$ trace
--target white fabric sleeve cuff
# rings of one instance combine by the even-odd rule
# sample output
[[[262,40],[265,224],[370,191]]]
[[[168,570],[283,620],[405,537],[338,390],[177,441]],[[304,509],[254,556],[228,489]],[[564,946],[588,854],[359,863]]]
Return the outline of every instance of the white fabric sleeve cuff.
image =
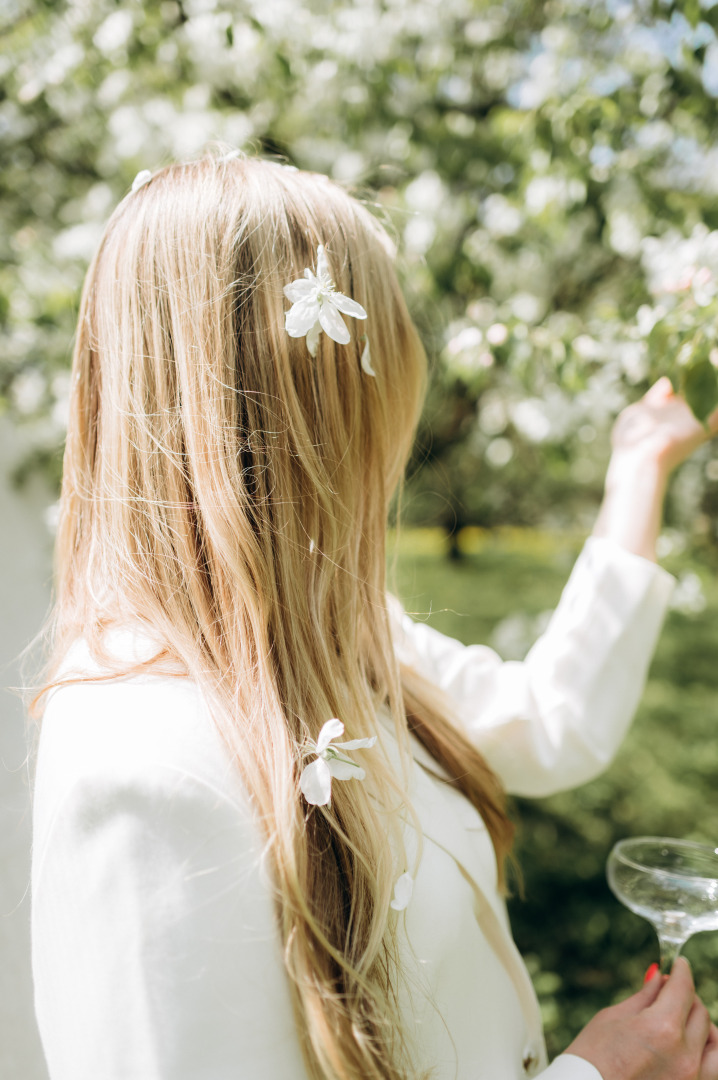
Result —
[[[596,1067],[584,1059],[574,1055],[565,1053],[556,1058],[552,1064],[540,1074],[537,1080],[605,1080]]]

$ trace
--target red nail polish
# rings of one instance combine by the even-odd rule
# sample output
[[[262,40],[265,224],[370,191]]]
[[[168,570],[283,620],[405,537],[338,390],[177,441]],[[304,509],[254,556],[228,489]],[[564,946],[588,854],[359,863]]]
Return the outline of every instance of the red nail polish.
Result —
[[[648,968],[644,978],[644,985],[650,981],[657,973],[659,969],[659,965],[654,962]]]

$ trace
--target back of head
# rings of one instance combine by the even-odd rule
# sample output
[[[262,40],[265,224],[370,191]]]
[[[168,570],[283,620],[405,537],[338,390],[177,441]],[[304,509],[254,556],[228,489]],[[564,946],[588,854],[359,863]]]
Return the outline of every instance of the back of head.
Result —
[[[60,586],[74,593],[79,581],[61,571],[81,549],[82,580],[94,581],[94,596],[111,581],[130,609],[156,621],[179,586],[200,611],[214,603],[219,582],[246,597],[251,590],[286,604],[294,620],[325,626],[327,590],[315,587],[321,560],[380,589],[383,583],[383,534],[388,503],[408,453],[424,389],[425,359],[396,281],[388,238],[367,209],[326,178],[257,159],[208,156],[195,162],[167,167],[125,198],[111,219],[86,283],[77,344],[59,551]],[[336,289],[360,303],[369,314],[365,324],[351,321],[351,342],[342,346],[322,332],[314,358],[304,338],[291,338],[283,327],[287,305],[282,288],[316,265],[318,245],[325,248]],[[361,367],[364,332],[370,341],[374,378]],[[91,614],[78,593],[78,625],[85,627]],[[83,504],[80,516],[67,504],[75,495]]]

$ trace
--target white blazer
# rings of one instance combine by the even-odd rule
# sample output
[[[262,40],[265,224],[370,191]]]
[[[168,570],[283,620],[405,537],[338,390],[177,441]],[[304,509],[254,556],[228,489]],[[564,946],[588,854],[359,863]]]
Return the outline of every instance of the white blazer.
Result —
[[[307,1080],[295,1029],[259,832],[242,787],[197,686],[186,679],[146,674],[111,682],[77,684],[52,691],[42,726],[35,782],[32,921],[36,1013],[52,1080]],[[512,793],[537,797],[585,782],[609,763],[633,716],[673,584],[666,571],[603,540],[591,539],[581,554],[548,628],[523,662],[504,662],[486,646],[467,647],[412,619],[392,600],[396,652],[451,694],[468,733]],[[545,1080],[602,1080],[594,1066],[566,1053],[547,1066],[538,1007],[529,977],[510,934],[505,906],[497,891],[494,853],[484,823],[466,799],[435,776],[437,765],[415,739],[411,794],[425,836],[410,905],[398,914],[404,982],[401,1005],[418,1064],[438,1080],[520,1080],[540,1073]],[[140,656],[148,641],[130,627],[113,635],[112,648],[122,657]],[[66,669],[97,671],[82,641],[69,654]],[[378,716],[380,741],[390,755],[398,751],[385,717]],[[409,851],[417,839],[406,828]]]

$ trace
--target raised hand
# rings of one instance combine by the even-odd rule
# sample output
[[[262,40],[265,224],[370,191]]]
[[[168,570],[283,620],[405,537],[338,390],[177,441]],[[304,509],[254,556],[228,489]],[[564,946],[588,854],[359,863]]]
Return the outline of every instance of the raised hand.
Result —
[[[718,432],[718,410],[711,414],[705,426],[696,419],[685,400],[674,393],[669,378],[661,378],[639,401],[623,410],[616,421],[612,436],[613,451],[607,474],[604,498],[593,535],[613,540],[630,551],[650,559],[655,559],[655,543],[661,526],[663,503],[667,481],[671,471],[690,456],[701,444]]]
[[[683,397],[674,393],[670,380],[666,376],[657,381],[639,401],[623,410],[616,421],[612,435],[613,452],[620,457],[627,455],[639,455],[647,461],[655,462],[667,475],[693,453],[699,446],[713,435],[718,434],[718,410],[712,413],[704,425],[697,420]]]

